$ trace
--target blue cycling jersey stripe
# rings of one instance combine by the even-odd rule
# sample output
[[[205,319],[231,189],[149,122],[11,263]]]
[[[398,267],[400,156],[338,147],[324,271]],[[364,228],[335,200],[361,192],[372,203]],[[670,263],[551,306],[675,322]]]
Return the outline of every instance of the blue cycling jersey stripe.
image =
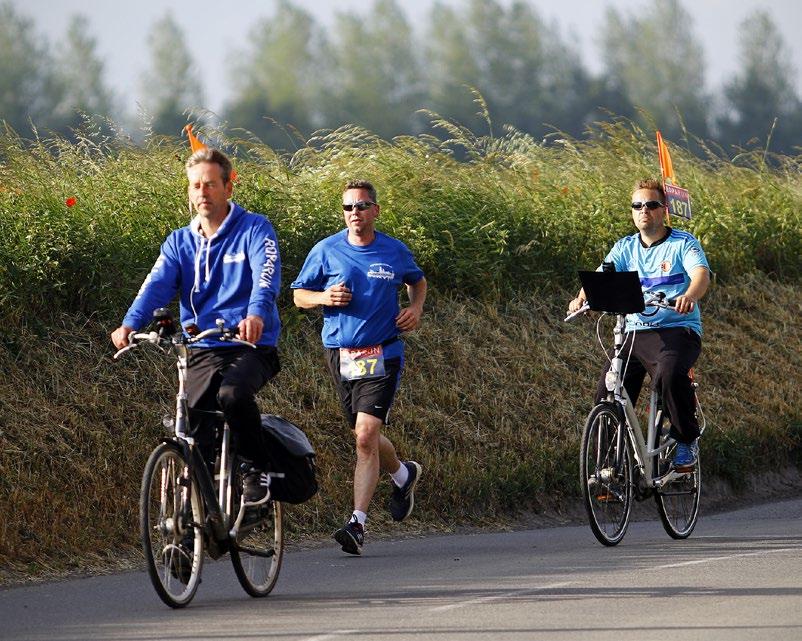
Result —
[[[652,287],[660,285],[672,285],[684,283],[685,278],[684,274],[678,273],[673,275],[648,278],[641,278],[640,281],[642,286],[647,287]]]

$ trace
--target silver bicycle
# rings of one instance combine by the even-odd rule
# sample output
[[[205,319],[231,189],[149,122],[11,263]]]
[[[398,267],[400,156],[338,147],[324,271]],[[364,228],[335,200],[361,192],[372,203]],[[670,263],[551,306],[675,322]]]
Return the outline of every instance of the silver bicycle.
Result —
[[[245,503],[242,494],[242,476],[251,467],[233,452],[230,430],[220,411],[210,413],[218,419],[218,450],[213,479],[194,438],[189,435],[189,410],[185,388],[190,345],[209,337],[253,347],[254,345],[236,337],[236,329],[226,328],[222,320],[217,320],[217,327],[188,336],[176,331],[172,318],[166,310],[156,310],[154,317],[157,330],[129,335],[130,344],[117,352],[113,358],[145,345],[151,345],[177,359],[178,385],[175,416],[164,418],[164,425],[174,433],[163,438],[148,458],[143,475],[140,499],[140,535],[151,581],[159,597],[172,608],[185,607],[193,598],[200,582],[205,550],[214,560],[229,552],[237,578],[244,589],[252,597],[263,597],[270,593],[277,580],[284,552],[282,510],[281,503],[270,499],[270,492],[258,503]]]
[[[701,484],[701,460],[690,468],[673,469],[672,462],[676,441],[669,436],[669,422],[663,411],[659,390],[653,388],[650,394],[646,433],[645,437],[632,403],[622,383],[628,357],[624,347],[626,314],[617,313],[614,329],[613,351],[605,382],[608,395],[591,410],[586,420],[581,437],[580,477],[583,499],[591,528],[598,541],[607,546],[614,546],[624,538],[629,522],[633,499],[642,500],[654,495],[663,527],[672,538],[685,539],[692,533],[698,519]],[[672,308],[662,293],[645,292],[645,307]],[[694,391],[700,432],[704,431],[706,420]],[[567,317],[568,321],[588,311],[588,303]],[[601,344],[601,323],[607,313],[603,312],[597,322],[597,335]],[[699,385],[693,381],[695,391]]]

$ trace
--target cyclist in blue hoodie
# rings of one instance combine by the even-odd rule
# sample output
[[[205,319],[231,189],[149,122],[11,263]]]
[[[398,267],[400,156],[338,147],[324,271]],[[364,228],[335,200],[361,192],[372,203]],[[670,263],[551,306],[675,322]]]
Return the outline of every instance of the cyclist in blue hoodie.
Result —
[[[264,447],[260,412],[254,396],[280,369],[276,346],[281,328],[276,301],[279,292],[281,271],[277,237],[267,217],[247,211],[230,199],[233,189],[231,161],[217,149],[204,149],[193,153],[186,163],[189,202],[197,213],[188,226],[173,231],[162,245],[160,254],[119,327],[110,336],[117,349],[128,344],[130,334],[151,322],[154,310],[167,305],[179,294],[181,326],[194,324],[202,331],[216,326],[216,319],[224,319],[226,327],[238,327],[241,338],[257,345],[257,349],[210,339],[194,346],[188,366],[187,396],[190,408],[202,410],[222,409],[238,441],[238,451],[242,457],[253,461],[254,465],[245,478],[245,500],[256,503],[266,495],[266,477],[262,472]],[[196,415],[192,417],[193,432],[208,464],[214,461],[214,422]]]

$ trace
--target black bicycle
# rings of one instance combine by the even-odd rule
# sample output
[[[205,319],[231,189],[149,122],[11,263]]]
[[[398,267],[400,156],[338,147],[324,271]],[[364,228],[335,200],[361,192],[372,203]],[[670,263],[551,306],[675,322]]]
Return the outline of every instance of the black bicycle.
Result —
[[[140,535],[150,577],[157,594],[171,608],[185,607],[193,598],[200,582],[205,550],[214,560],[229,552],[237,578],[244,589],[252,597],[265,597],[276,584],[283,557],[283,525],[281,504],[271,499],[269,489],[266,497],[257,503],[245,503],[242,494],[242,476],[250,470],[250,464],[237,456],[232,446],[230,429],[221,412],[211,412],[218,420],[218,449],[213,476],[206,464],[195,440],[189,434],[189,410],[185,388],[190,345],[211,337],[256,348],[253,344],[236,337],[237,329],[226,328],[223,320],[217,320],[217,327],[200,332],[187,327],[188,336],[177,331],[171,315],[165,309],[154,312],[154,331],[130,334],[130,344],[117,352],[113,358],[144,345],[153,345],[161,351],[176,358],[178,375],[175,417],[165,417],[164,423],[172,432],[151,453],[143,474],[140,499]]]

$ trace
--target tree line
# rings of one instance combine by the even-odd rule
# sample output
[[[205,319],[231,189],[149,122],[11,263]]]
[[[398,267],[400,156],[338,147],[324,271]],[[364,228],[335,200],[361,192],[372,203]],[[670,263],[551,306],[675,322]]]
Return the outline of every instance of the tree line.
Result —
[[[593,74],[583,65],[578,44],[524,0],[466,0],[457,7],[435,0],[422,26],[414,29],[397,0],[375,0],[357,15],[337,12],[329,29],[291,0],[275,0],[271,16],[257,20],[247,33],[242,50],[231,52],[232,91],[218,117],[229,126],[248,130],[275,149],[294,149],[315,131],[352,122],[385,137],[427,132],[434,113],[481,133],[505,124],[539,138],[557,130],[580,137],[590,123],[618,115],[660,128],[667,137],[679,140],[687,131],[694,137],[716,141],[729,154],[758,145],[786,153],[793,153],[802,135],[802,102],[795,86],[789,48],[769,14],[759,9],[742,22],[739,31],[739,68],[716,97],[707,89],[703,49],[693,32],[693,18],[678,0],[655,0],[647,11],[622,13],[610,7],[598,29],[602,71]],[[85,16],[73,16],[59,45],[51,46],[36,32],[34,23],[16,12],[8,2],[0,5],[0,117],[19,134],[28,135],[32,126],[69,135],[76,128],[93,120],[101,126],[131,120],[104,80],[104,70]],[[187,111],[204,107],[204,82],[188,48],[180,25],[169,12],[152,24],[147,41],[147,67],[141,76],[142,114],[149,131],[176,136],[187,121]],[[478,92],[483,98],[484,117],[473,99]]]

